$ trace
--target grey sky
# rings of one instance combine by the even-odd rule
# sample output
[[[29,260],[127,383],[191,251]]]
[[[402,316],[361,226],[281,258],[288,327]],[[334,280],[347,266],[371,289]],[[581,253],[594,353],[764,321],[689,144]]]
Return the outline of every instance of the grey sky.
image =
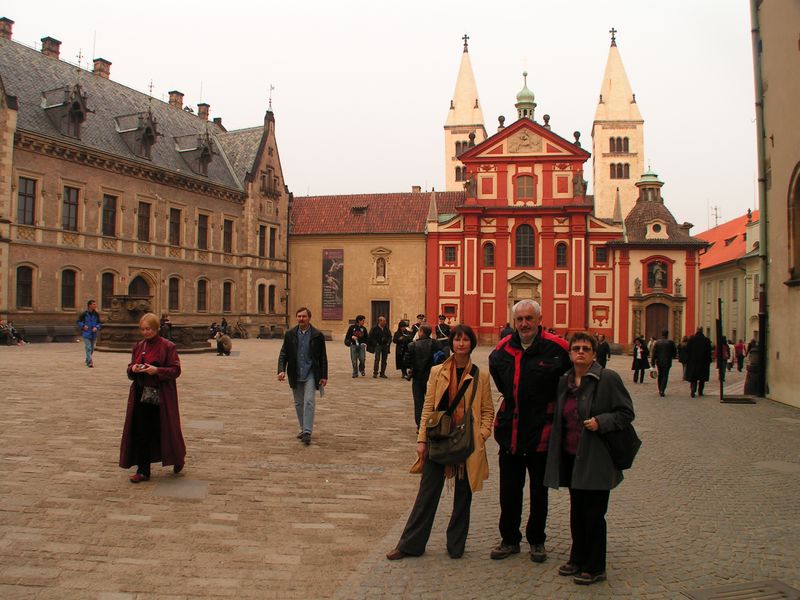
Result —
[[[412,185],[444,189],[443,125],[455,83],[464,33],[469,34],[471,59],[489,134],[496,131],[497,115],[505,115],[507,125],[515,120],[514,102],[526,68],[537,101],[536,117],[550,113],[553,131],[570,140],[575,129],[581,131],[583,147],[591,152],[591,128],[609,45],[609,29],[615,26],[621,55],[645,122],[645,159],[666,183],[663,194],[676,219],[695,223],[694,234],[714,224],[707,207],[719,206],[722,222],[755,207],[755,134],[749,11],[746,0],[575,0],[478,2],[471,0],[300,2],[151,2],[122,3],[89,1],[81,3],[6,1],[2,15],[14,20],[14,40],[36,46],[45,35],[62,40],[61,57],[76,63],[79,49],[90,66],[92,55],[112,61],[111,79],[146,93],[152,79],[155,97],[166,100],[169,89],[182,91],[190,107],[204,100],[229,130],[261,124],[271,83],[280,154],[287,183],[295,195],[410,191]]]

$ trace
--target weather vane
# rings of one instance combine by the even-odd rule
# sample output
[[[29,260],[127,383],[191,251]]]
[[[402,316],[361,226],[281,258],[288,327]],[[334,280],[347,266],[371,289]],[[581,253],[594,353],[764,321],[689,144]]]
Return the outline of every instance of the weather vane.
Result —
[[[275,85],[270,84],[269,89],[269,101],[268,110],[272,111],[272,93],[275,89]]]

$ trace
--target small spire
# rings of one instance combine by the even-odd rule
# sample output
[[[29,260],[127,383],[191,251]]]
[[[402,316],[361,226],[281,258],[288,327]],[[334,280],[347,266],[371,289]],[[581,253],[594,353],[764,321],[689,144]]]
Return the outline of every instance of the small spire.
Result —
[[[611,46],[616,46],[616,39],[615,35],[618,31],[612,26],[611,30],[609,30],[609,33],[611,33]]]
[[[270,84],[269,89],[269,94],[268,111],[272,113],[272,93],[275,89],[274,85]]]
[[[469,37],[466,33],[462,38],[462,39],[464,42],[464,46],[463,51],[464,53],[468,53],[468,43]]]

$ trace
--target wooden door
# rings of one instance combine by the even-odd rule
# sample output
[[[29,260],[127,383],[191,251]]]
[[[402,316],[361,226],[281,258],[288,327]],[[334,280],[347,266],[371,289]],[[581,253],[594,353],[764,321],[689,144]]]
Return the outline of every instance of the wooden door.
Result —
[[[371,301],[371,327],[377,325],[378,316],[383,316],[387,319],[387,324],[391,323],[390,314],[390,301]]]
[[[664,304],[658,303],[647,306],[645,316],[646,320],[645,327],[645,333],[648,339],[652,337],[660,340],[662,331],[666,329],[669,330],[669,307]]]

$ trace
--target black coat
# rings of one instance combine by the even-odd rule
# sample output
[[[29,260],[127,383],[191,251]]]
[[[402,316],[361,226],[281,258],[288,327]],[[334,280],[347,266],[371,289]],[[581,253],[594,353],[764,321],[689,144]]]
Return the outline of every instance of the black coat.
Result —
[[[688,381],[709,381],[710,377],[710,366],[713,359],[712,346],[711,342],[702,332],[698,332],[691,338],[687,344],[686,355],[687,360],[686,365],[685,379]]]
[[[523,349],[518,332],[514,332],[511,336],[503,339],[489,356],[490,373],[503,399],[495,420],[494,436],[501,448],[520,455],[531,452],[546,451],[552,422],[559,378],[572,366],[567,349],[568,343],[561,338],[545,331],[539,326],[539,330],[528,349]]]
[[[652,363],[662,369],[666,368],[671,366],[673,359],[677,357],[677,348],[673,340],[661,339],[656,341],[653,347]]]
[[[406,355],[408,345],[413,337],[408,330],[404,331],[399,329],[393,334],[393,341],[396,345],[396,353],[395,355],[396,369],[401,370],[405,368],[405,353]]]
[[[404,366],[412,371],[412,378],[416,380],[422,380],[427,381],[433,364],[432,358],[434,353],[439,349],[438,343],[430,338],[421,338],[408,345],[404,358]]]
[[[611,355],[611,351],[609,343],[606,341],[598,343],[596,355],[596,361],[600,366],[605,367],[607,362]]]
[[[278,363],[278,373],[287,372],[290,388],[295,388],[297,384],[298,325],[285,333],[282,347],[280,351]],[[324,334],[309,324],[311,330],[310,349],[315,386],[319,388],[320,379],[328,379],[328,366]]]
[[[632,370],[647,369],[650,367],[649,360],[648,362],[649,355],[649,351],[646,345],[642,343],[641,347],[642,351],[642,358],[637,360],[636,355],[636,348],[634,345],[633,352],[633,359],[631,368]]]
[[[392,334],[388,326],[382,328],[377,325],[370,330],[367,343],[369,351],[373,352],[381,348],[385,348],[388,354],[390,351],[391,344],[393,339]]]

